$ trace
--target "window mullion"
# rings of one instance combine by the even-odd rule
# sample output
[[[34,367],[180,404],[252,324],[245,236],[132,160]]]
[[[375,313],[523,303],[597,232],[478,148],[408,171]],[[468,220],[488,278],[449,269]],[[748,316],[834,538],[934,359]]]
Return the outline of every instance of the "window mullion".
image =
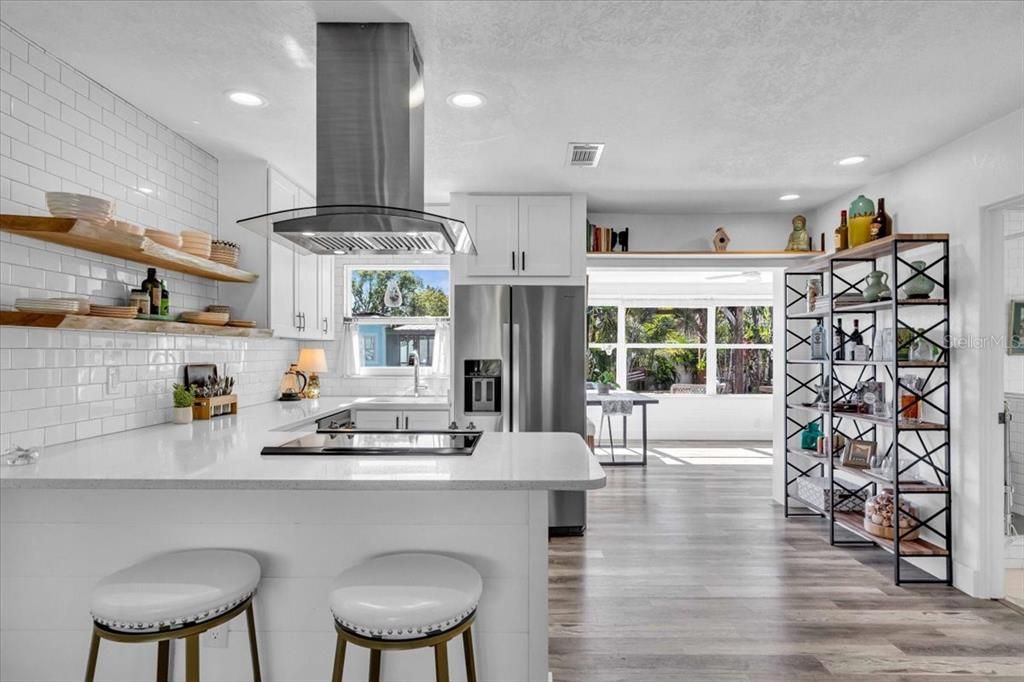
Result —
[[[617,306],[616,360],[616,382],[620,387],[624,389],[628,388],[628,367],[626,345],[626,324],[625,305],[621,304]]]
[[[706,364],[706,393],[709,395],[716,395],[718,383],[717,378],[718,373],[717,362],[717,329],[716,306],[708,306],[707,311],[706,335],[707,339]]]

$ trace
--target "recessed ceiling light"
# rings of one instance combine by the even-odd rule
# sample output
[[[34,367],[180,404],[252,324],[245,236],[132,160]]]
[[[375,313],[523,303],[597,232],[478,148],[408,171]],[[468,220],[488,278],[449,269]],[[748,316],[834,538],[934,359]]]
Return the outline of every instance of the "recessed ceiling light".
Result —
[[[140,192],[146,194],[151,194],[155,191],[154,190],[153,188],[140,186],[136,188]]]
[[[261,107],[267,105],[267,100],[261,96],[253,93],[242,91],[231,91],[226,94],[231,101],[242,106],[251,107]]]
[[[447,99],[448,103],[454,107],[463,108],[475,108],[481,106],[486,102],[486,98],[480,93],[468,91],[452,93]]]
[[[864,155],[853,155],[855,156],[846,157],[837,161],[836,164],[841,166],[845,166],[856,165],[862,163],[867,160],[868,157]]]
[[[784,201],[790,201],[795,200],[800,198],[800,195],[791,193],[792,194],[785,194],[779,197],[779,200]]]
[[[335,249],[334,254],[339,255],[345,255],[347,252],[343,250],[336,250]]]
[[[190,122],[194,125],[200,125],[200,121],[198,120],[193,120]]]
[[[308,237],[312,237],[316,235],[316,233],[314,232],[301,232],[302,236]]]

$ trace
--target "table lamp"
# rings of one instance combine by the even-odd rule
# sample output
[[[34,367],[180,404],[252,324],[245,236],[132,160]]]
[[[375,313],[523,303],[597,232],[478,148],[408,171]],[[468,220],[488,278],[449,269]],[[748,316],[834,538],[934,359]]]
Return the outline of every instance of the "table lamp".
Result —
[[[318,399],[320,396],[320,385],[318,372],[327,372],[326,354],[324,349],[316,348],[301,348],[298,362],[298,370],[308,373],[308,382],[304,392],[306,398],[311,399]]]

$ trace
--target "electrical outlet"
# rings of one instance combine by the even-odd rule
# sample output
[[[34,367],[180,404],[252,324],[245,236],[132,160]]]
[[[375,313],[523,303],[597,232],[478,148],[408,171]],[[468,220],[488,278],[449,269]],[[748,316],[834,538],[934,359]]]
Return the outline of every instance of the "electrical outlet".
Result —
[[[208,648],[228,648],[228,624],[226,623],[206,631],[201,634],[201,646]]]
[[[107,367],[106,395],[119,395],[122,391],[120,376],[120,367]]]

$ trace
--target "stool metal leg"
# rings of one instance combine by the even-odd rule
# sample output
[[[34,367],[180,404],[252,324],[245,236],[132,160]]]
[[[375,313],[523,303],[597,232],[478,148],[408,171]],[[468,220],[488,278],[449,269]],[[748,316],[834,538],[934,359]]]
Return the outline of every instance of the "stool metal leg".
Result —
[[[200,682],[200,668],[199,664],[200,656],[200,641],[199,634],[194,634],[186,637],[186,657],[185,682]]]
[[[342,677],[344,665],[347,641],[339,635],[337,639],[334,666],[332,677],[332,682],[342,682]]]
[[[435,672],[436,682],[450,682],[449,675],[447,648],[447,641],[434,645],[435,659]]]
[[[169,682],[170,640],[163,640],[158,642],[158,653],[156,679],[157,682]]]
[[[85,676],[85,682],[94,682],[96,668],[100,641],[99,637],[95,630],[93,630],[91,638],[89,654],[87,664],[87,668]]]
[[[262,682],[257,641],[253,607],[251,600],[246,610],[246,614],[249,637],[250,652],[252,661],[253,675],[254,682]]]
[[[369,682],[380,682],[381,658],[381,650],[377,649],[370,649],[370,656]]]
[[[477,682],[471,628],[465,630],[462,636],[467,677],[468,682]]]

